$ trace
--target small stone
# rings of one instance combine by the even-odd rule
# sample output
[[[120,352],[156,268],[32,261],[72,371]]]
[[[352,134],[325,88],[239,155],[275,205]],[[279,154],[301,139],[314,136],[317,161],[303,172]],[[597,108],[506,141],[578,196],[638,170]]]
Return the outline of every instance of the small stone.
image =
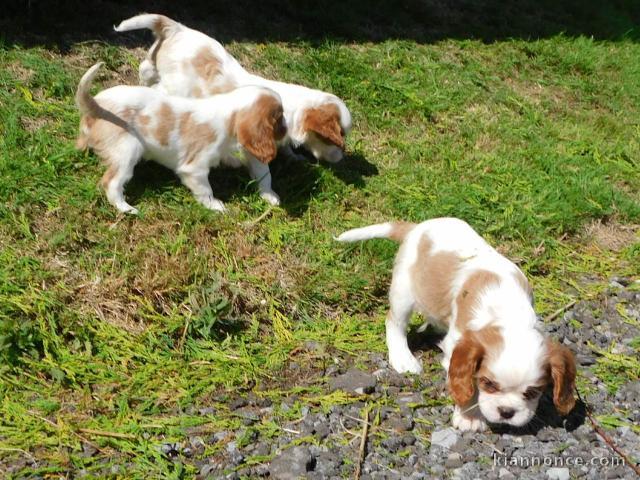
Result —
[[[570,474],[569,469],[565,467],[566,468],[551,468],[546,471],[546,475],[549,480],[570,480]]]
[[[499,473],[499,475],[498,475],[500,479],[509,480],[513,480],[516,478],[515,475],[505,468],[503,467],[504,468],[500,468]]]
[[[274,458],[271,462],[269,471],[272,478],[284,480],[292,480],[300,478],[313,469],[315,462],[308,448],[301,446],[297,446],[283,451]]]
[[[449,454],[445,462],[445,467],[450,468],[458,468],[462,466],[463,464],[462,456],[458,453],[454,452],[450,454]]]
[[[393,436],[385,439],[382,441],[382,445],[390,452],[394,453],[398,451],[402,445],[402,439],[398,437]]]
[[[434,431],[431,436],[431,446],[438,446],[446,449],[450,449],[454,445],[460,440],[460,435],[458,431],[452,428],[446,428],[446,429]]]
[[[374,376],[357,369],[350,369],[345,373],[337,377],[330,380],[330,385],[332,390],[339,390],[352,391],[359,394],[367,394],[374,391],[376,384],[376,379]]]
[[[238,397],[230,402],[229,405],[229,409],[232,410],[236,410],[240,408],[244,407],[248,405],[248,403],[247,399],[242,397]]]
[[[402,442],[405,446],[409,446],[414,445],[416,441],[416,437],[412,434],[408,433],[409,434],[405,434],[402,438]]]

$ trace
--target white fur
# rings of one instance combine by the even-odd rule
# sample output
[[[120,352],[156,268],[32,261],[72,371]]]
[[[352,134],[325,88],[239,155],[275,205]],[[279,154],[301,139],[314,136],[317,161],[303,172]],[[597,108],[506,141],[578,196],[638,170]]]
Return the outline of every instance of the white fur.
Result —
[[[317,158],[332,162],[338,162],[343,156],[343,151],[337,146],[324,143],[312,132],[305,132],[302,128],[303,116],[306,109],[329,103],[336,105],[340,112],[340,122],[345,135],[351,130],[351,115],[343,101],[333,94],[299,85],[270,80],[248,72],[226,50],[219,42],[198,31],[189,28],[166,17],[155,14],[142,14],[123,21],[114,29],[119,32],[145,28],[153,30],[159,18],[165,19],[170,28],[163,32],[153,31],[164,38],[158,38],[149,51],[147,58],[140,64],[140,79],[146,85],[156,84],[167,92],[175,95],[194,96],[194,91],[206,92],[212,86],[222,90],[244,85],[258,85],[272,89],[281,95],[288,132],[282,143],[285,148],[285,153],[291,157],[296,157],[289,145],[298,146],[302,145]],[[194,74],[190,62],[203,47],[209,48],[220,64],[220,71],[213,84],[209,85],[207,81]],[[162,55],[155,57],[159,49],[162,49]]]
[[[535,329],[536,317],[529,294],[516,280],[514,275],[520,272],[517,266],[498,253],[464,221],[453,218],[436,218],[417,225],[406,234],[396,257],[389,296],[390,310],[386,321],[387,337],[390,363],[397,372],[421,373],[422,368],[420,363],[408,349],[406,331],[411,315],[418,307],[411,271],[418,258],[420,240],[427,237],[431,245],[430,253],[451,252],[464,261],[448,288],[452,297],[451,319],[427,319],[449,329],[440,346],[444,353],[442,365],[448,371],[452,354],[463,333],[456,328],[457,305],[455,299],[460,294],[466,280],[477,270],[487,270],[499,276],[500,283],[482,291],[468,328],[475,331],[490,325],[499,326],[505,347],[485,357],[486,365],[501,386],[500,393],[489,394],[480,390],[477,396],[477,407],[462,410],[456,405],[452,425],[463,430],[480,430],[486,428],[486,421],[507,423],[516,426],[525,425],[532,417],[538,402],[537,398],[531,401],[523,399],[523,391],[537,383],[544,374],[545,349],[542,335]],[[346,231],[336,238],[340,241],[354,241],[372,238],[389,238],[393,230],[392,222]],[[512,419],[503,419],[497,407],[515,409]]]
[[[278,204],[278,197],[271,189],[271,178],[268,166],[255,158],[240,144],[235,136],[229,134],[229,124],[232,113],[244,109],[250,109],[256,100],[265,94],[279,99],[277,93],[262,87],[242,87],[231,92],[204,99],[192,99],[167,95],[159,90],[141,86],[117,86],[102,91],[93,98],[88,93],[92,81],[101,65],[96,64],[84,74],[80,82],[76,98],[81,114],[109,121],[123,127],[129,134],[117,135],[108,144],[108,151],[103,152],[104,160],[117,171],[114,177],[105,187],[108,201],[122,212],[135,214],[139,211],[125,201],[123,193],[124,185],[132,176],[135,165],[143,158],[153,160],[174,171],[185,185],[190,189],[199,203],[211,210],[224,211],[225,205],[214,196],[208,178],[209,170],[223,163],[233,166],[246,165],[253,179],[257,181],[261,196],[270,204]],[[153,135],[146,135],[118,116],[126,109],[134,109],[137,116],[144,115],[151,118],[150,130],[157,125],[156,115],[162,105],[169,105],[178,125],[179,116],[188,112],[197,124],[205,124],[215,132],[215,140],[208,146],[191,162],[186,162],[186,147],[176,125],[171,132],[168,145],[161,145]],[[80,135],[87,135],[89,130],[85,128]]]

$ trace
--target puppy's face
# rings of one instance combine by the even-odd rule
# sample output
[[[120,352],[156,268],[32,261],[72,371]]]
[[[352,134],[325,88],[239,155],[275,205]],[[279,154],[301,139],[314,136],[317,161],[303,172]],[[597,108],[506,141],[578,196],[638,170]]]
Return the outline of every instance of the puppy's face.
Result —
[[[326,103],[317,107],[307,108],[303,115],[302,128],[306,137],[304,144],[312,153],[318,159],[323,160],[333,163],[340,161],[344,154],[345,138],[350,128],[350,119],[343,119],[341,113],[340,109],[335,103]]]
[[[232,121],[238,141],[247,151],[263,163],[269,163],[274,159],[277,153],[277,143],[286,135],[287,129],[281,102],[276,96],[264,94],[259,96],[252,106],[239,111]]]
[[[554,342],[545,341],[536,333],[532,336],[504,339],[497,327],[487,327],[477,332],[466,332],[456,346],[451,361],[449,371],[449,383],[452,396],[459,406],[469,408],[469,404],[476,398],[478,407],[488,423],[500,423],[518,427],[525,425],[533,418],[541,395],[549,385],[553,385],[553,398],[556,408],[560,414],[565,415],[573,408],[575,401],[573,394],[576,370],[572,354],[568,349]]]

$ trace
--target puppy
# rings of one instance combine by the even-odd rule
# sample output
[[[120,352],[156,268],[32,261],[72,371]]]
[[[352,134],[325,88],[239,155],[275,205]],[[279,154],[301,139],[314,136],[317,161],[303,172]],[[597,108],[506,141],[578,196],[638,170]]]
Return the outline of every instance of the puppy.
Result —
[[[487,422],[523,426],[533,418],[541,394],[550,383],[553,387],[553,401],[559,413],[565,415],[574,407],[575,400],[573,395],[576,371],[573,355],[566,347],[544,338],[536,327],[537,318],[532,305],[532,290],[520,269],[490,246],[464,221],[453,218],[437,218],[418,224],[400,222],[379,224],[347,231],[337,237],[338,241],[348,242],[376,238],[388,238],[401,243],[395,262],[390,290],[390,309],[386,322],[386,336],[391,366],[398,372],[420,373],[423,367],[408,348],[406,330],[413,311],[417,311],[427,319],[447,328],[447,333],[440,345],[444,353],[442,364],[448,374],[448,386],[455,405],[452,424],[462,430],[482,430]]]
[[[285,142],[287,155],[296,157],[289,145],[303,146],[313,154],[316,159],[337,162],[343,157],[345,137],[351,128],[351,115],[345,104],[335,95],[297,85],[269,80],[247,72],[224,48],[220,43],[200,32],[189,28],[167,17],[156,14],[142,14],[123,21],[115,30],[119,32],[146,28],[152,30],[156,39],[139,69],[141,84],[150,86],[156,83],[169,94],[191,97],[203,97],[230,90],[243,85],[260,85],[274,90],[281,96],[288,128],[288,136]]]
[[[281,101],[277,93],[262,87],[243,87],[229,93],[204,99],[192,99],[170,96],[156,89],[136,86],[118,86],[102,91],[94,99],[89,92],[90,86],[102,63],[100,63],[90,68],[81,79],[76,96],[76,103],[81,113],[80,132],[76,146],[80,149],[92,148],[106,163],[108,168],[102,179],[108,201],[122,212],[135,214],[139,211],[127,203],[123,195],[124,185],[132,177],[134,168],[141,158],[152,159],[174,171],[202,205],[212,210],[225,211],[224,203],[214,197],[208,178],[209,170],[222,162],[233,166],[246,165],[257,183],[262,197],[271,204],[278,204],[278,196],[271,190],[271,178],[268,163],[275,158],[277,151],[276,142],[283,138],[286,132]]]

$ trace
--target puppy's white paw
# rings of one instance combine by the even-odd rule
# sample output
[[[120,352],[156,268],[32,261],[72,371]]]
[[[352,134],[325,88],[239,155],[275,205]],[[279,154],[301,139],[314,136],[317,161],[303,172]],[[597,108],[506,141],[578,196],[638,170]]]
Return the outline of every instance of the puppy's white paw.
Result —
[[[263,192],[260,194],[261,198],[265,200],[268,203],[273,206],[277,206],[280,205],[280,198],[275,192],[271,191],[269,192]]]
[[[414,356],[408,351],[401,354],[397,353],[393,354],[390,353],[389,362],[396,372],[401,373],[409,373],[420,374],[422,371],[422,363]]]
[[[223,202],[215,198],[209,197],[204,197],[198,199],[202,205],[208,209],[220,212],[226,212],[226,208]]]
[[[139,214],[139,210],[125,202],[121,202],[123,203],[116,203],[116,207],[120,212],[128,214],[135,215]]]
[[[480,416],[463,414],[458,406],[455,406],[452,418],[452,425],[456,428],[462,431],[482,431],[486,430],[487,426],[486,422]]]

